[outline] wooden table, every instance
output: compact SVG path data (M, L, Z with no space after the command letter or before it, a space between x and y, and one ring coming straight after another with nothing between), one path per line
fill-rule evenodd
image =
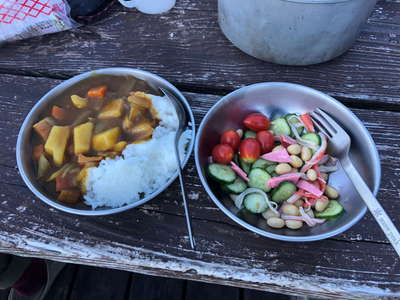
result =
M333 96L348 106L364 123L373 136L381 156L383 176L378 198L396 224L400 227L400 137L400 2L393 0L380 1L357 42L348 53L328 63L309 67L288 67L275 65L254 59L242 53L229 43L220 32L217 22L216 0L193 1L180 0L169 14L158 16L145 15L114 5L102 22L74 30L5 45L0 48L0 134L2 141L0 151L0 251L17 254L164 276L189 279L291 294L308 295L324 298L353 299L400 298L400 260L369 213L355 226L341 235L319 242L296 244L277 241L261 237L240 227L219 211L201 187L192 158L186 170L186 178L197 244L196 252L189 248L182 206L178 195L179 187L177 181L164 193L146 205L120 214L103 217L82 217L66 214L51 208L34 197L20 178L15 164L15 145L19 127L29 110L44 93L65 79L82 72L98 68L119 66L141 68L161 75L184 91L192 107L198 124L207 110L224 94L244 85L265 81L286 81L304 84L316 88Z

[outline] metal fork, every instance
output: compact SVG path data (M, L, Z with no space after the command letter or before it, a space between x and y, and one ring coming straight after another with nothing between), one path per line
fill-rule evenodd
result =
M159 89L164 95L173 105L176 111L178 117L179 123L178 129L175 136L175 154L178 166L178 172L181 190L181 192L184 208L187 227L189 238L190 244L193 250L195 247L195 241L192 232L192 227L189 209L187 202L187 196L184 183L182 172L183 171L181 161L179 155L179 140L182 134L186 127L187 119L185 110L180 101L176 97L175 95L170 92L166 89L159 87Z
M316 127L326 135L330 141L329 147L331 154L339 159L342 166L356 189L374 217L400 257L400 234L382 207L372 193L352 163L349 157L349 152L351 140L348 134L325 112L318 108L314 112L310 113Z

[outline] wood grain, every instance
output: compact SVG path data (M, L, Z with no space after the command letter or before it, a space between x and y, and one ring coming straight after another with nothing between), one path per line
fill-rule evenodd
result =
M184 300L200 300L209 299L230 300L240 300L240 292L237 288L211 284L193 281L189 281L187 284L186 294Z
M130 278L130 274L126 272L121 272L121 271L102 268L97 268L85 266L80 266L76 274L69 299L71 300L92 299L102 299L106 300L125 299L127 298L127 287L129 286Z
M188 166L186 174L195 233L198 247L195 252L188 248L188 239L184 223L183 212L176 197L178 186L175 182L169 189L151 202L136 209L115 215L91 218L66 214L51 208L34 197L22 182L15 167L15 145L18 129L23 119L37 99L51 87L57 84L59 80L8 75L0 75L0 134L4 140L0 152L0 204L0 251L17 254L119 269L154 275L189 279L276 292L317 296L329 299L371 299L400 296L400 270L399 259L372 219L368 216L346 233L330 239L313 243L293 244L262 238L234 224L214 206L201 187L192 160ZM398 130L400 113L385 111L374 111L355 109L355 113L363 120L375 138L382 156L384 179L379 199L398 224L400 220L397 213L399 206L393 199L397 199L400 187L398 169L400 168ZM220 97L211 95L186 93L198 122L211 105Z
M41 75L56 78L66 78L72 75L97 68L118 66L140 68L157 73L184 89L199 92L223 93L248 84L267 81L284 81L304 84L322 90L347 102L360 105L371 104L378 102L380 106L398 110L400 80L399 76L400 64L400 2L391 0L380 0L355 45L344 55L328 63L307 67L293 67L281 66L263 62L246 55L232 45L220 31L217 20L217 0L194 1L188 0L178 0L176 6L170 13L159 16L145 15L133 10L124 9L116 5L105 19L95 24L73 30L4 45L0 50L0 72L7 73Z
M179 300L184 298L185 293L185 287L187 283L183 280L151 276L147 276L139 274L133 274L132 279L130 285L129 300L150 300L175 299Z

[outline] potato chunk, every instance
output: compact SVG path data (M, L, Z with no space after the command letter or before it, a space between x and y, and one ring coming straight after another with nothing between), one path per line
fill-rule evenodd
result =
M146 94L147 93L141 92L132 92L131 95L127 99L129 103L138 105L146 109L148 109L151 107L152 103L151 97Z
M83 124L82 124L74 128L74 152L76 155L88 152L90 150L91 144L92 134L94 126L92 122L88 122Z
M88 104L88 99L86 98L81 97L77 95L71 95L71 100L74 106L78 108L83 108L87 106Z
M97 134L93 136L92 143L93 149L97 151L106 151L112 149L117 142L120 136L120 129L119 127L115 127L110 129L103 132Z
M102 108L98 116L99 119L118 118L122 115L123 107L123 100L121 99L117 99L112 101Z
M58 166L61 166L63 163L68 140L70 136L70 128L67 126L52 126L50 133L45 145L45 151L50 155L52 155L54 163Z
M129 120L135 122L135 121L137 122L143 119L143 109L142 107L135 104L131 104L131 106L128 117Z
M119 142L114 146L113 150L115 151L122 152L125 148L127 146L127 142L125 141L121 141Z
M49 135L52 125L50 122L49 118L45 118L33 125L33 128L38 135L44 140L42 141L46 141Z

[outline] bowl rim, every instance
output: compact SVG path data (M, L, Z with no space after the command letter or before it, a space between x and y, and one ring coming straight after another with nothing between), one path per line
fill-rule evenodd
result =
M290 242L311 242L326 239L339 234L347 230L357 223L365 214L367 210L365 203L361 211L352 219L347 223L338 228L327 233L324 233L311 236L289 236L272 233L263 230L250 224L238 217L223 205L214 194L208 184L207 180L203 174L199 159L199 142L202 130L210 115L220 106L231 98L241 93L245 90L258 87L283 87L295 88L303 90L306 92L315 94L332 102L341 109L344 110L351 115L356 122L361 126L372 147L373 167L376 171L375 176L376 179L374 183L373 193L376 197L380 186L381 178L381 168L379 154L377 150L376 145L369 132L359 118L348 108L343 104L334 98L320 91L304 85L286 82L263 82L245 86L231 92L221 98L211 107L203 118L198 128L198 132L195 143L195 161L197 172L202 184L208 195L219 208L229 217L237 223L249 230L262 236L278 240Z
M143 204L151 200L167 189L178 176L178 170L173 174L164 185L160 186L158 189L148 196L138 201L120 207L101 209L100 210L92 209L84 210L65 206L51 199L42 193L35 187L27 176L26 167L23 162L22 155L23 145L28 142L23 138L25 131L30 130L28 124L36 112L46 102L50 103L56 95L71 86L84 79L94 75L131 75L139 77L143 75L158 81L168 89L182 101L189 115L189 120L192 132L190 142L182 165L182 169L188 163L194 147L196 129L194 116L188 101L182 93L173 85L168 81L160 76L150 72L135 68L121 67L115 67L111 68L105 68L97 69L85 72L72 77L56 85L43 95L34 105L30 110L23 122L18 133L16 148L16 157L17 165L20 175L25 183L34 195L44 202L53 207L62 211L78 215L93 216L100 216L118 213L125 211Z

